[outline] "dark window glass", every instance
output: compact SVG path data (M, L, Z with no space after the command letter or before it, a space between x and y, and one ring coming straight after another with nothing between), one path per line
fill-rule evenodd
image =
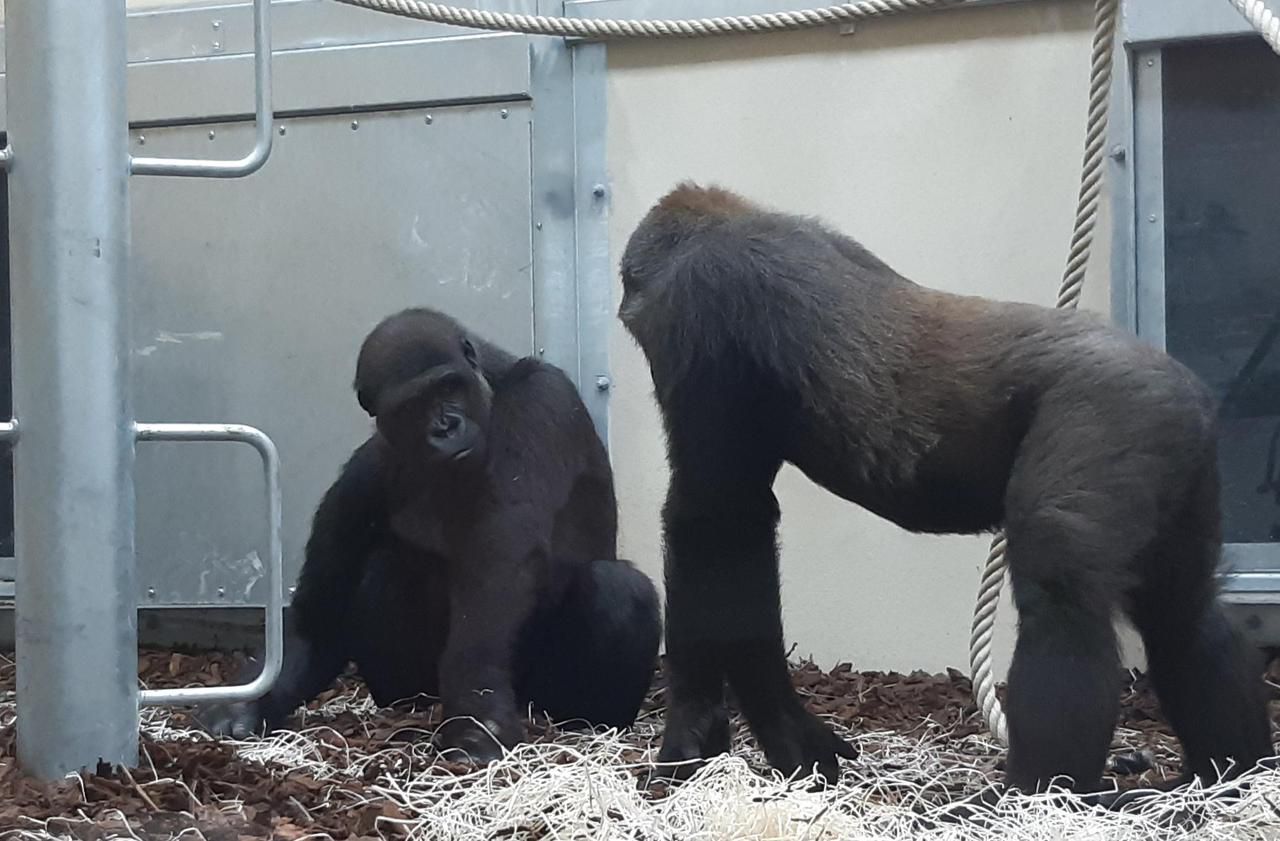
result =
M1277 465L1280 442L1280 62L1260 38L1170 46L1163 52L1164 170L1166 253L1166 342L1169 352L1193 369L1210 384L1221 401L1220 463L1223 481L1224 538L1231 543L1280 541L1280 469Z

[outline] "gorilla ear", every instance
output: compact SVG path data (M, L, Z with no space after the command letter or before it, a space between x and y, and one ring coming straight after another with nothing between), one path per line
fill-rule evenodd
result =
M465 335L462 340L462 352L464 357L470 366L474 369L479 369L479 360L477 351L473 344Z

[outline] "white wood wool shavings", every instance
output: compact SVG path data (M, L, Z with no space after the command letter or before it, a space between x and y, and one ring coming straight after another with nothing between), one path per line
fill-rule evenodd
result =
M935 727L914 738L892 733L850 734L862 752L859 760L845 764L838 785L814 789L815 778L789 781L767 769L747 740L738 738L731 753L714 759L665 797L652 798L644 784L660 738L660 728L646 721L626 733L562 734L557 741L522 745L491 766L460 775L435 767L413 771L432 755L426 741L361 754L323 723L326 714L374 712L364 697L338 698L323 711L307 716L319 726L231 744L245 757L284 768L299 768L324 781L362 777L375 760L385 769L368 791L370 800L385 799L399 807L406 819L379 823L382 837L432 841L532 841L536 839L583 839L653 841L1193 841L1280 841L1280 771L1262 773L1241 799L1214 797L1220 790L1191 787L1127 812L1084 810L1064 793L1005 799L983 814L983 823L920 824L919 817L939 816L944 808L933 805L941 788L976 791L987 781L997 747L978 737L955 739ZM174 727L165 711L147 710L143 726L150 737L163 740L208 739L202 732ZM72 836L53 834L35 826L0 836L25 841L68 841ZM1182 826L1168 817L1182 813L1198 815L1198 821ZM103 838L130 838L130 834L106 834Z

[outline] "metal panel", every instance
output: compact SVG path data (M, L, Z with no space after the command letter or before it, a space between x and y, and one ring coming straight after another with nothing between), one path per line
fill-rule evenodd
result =
M532 42L533 96L537 104L532 133L533 174L532 195L535 222L534 243L534 270L538 280L534 311L535 327L539 340L538 353L551 363L563 368L576 385L580 385L578 365L577 297L575 239L575 169L576 165L574 104L572 87L573 53L563 39L541 38ZM538 0L536 12L553 15L562 9L560 0Z
M135 10L128 15L128 62L133 63L230 56L253 53L252 1L241 2ZM475 35L475 30L407 19L322 0L273 0L271 9L274 51L278 53L338 45L366 44ZM529 0L483 0L482 7L490 11L529 12ZM0 45L0 71L5 67L3 49Z
M576 150L575 183L576 284L578 291L578 314L577 322L580 382L584 400L606 447L609 442L608 412L612 383L609 365L609 335L614 325L614 265L610 251L608 217L611 195L607 170L607 52L604 44L581 44L573 48L574 145Z
M368 46L342 46L299 52L273 54L273 95L275 112L280 115L340 109L358 110L456 102L493 101L528 97L531 87L528 37L485 34L458 38ZM249 55L130 65L128 72L128 102L130 125L222 120L251 116L253 106L253 58ZM4 113L4 91L0 83L0 120Z
M414 20L322 0L274 0L272 7L273 39L277 53L337 45L382 43L477 34L475 30ZM251 3L237 2L202 7L137 11L129 17L129 58L131 62L168 60L205 56L247 54L252 52ZM485 0L475 5L491 11L524 12L529 10L527 0Z
M1133 164L1135 173L1134 206L1135 283L1134 322L1139 335L1162 349L1165 345L1164 260L1165 256L1162 115L1163 111L1160 54L1158 50L1144 50L1134 56L1134 135Z
M734 16L809 9L829 4L821 0L568 0L565 4L565 13L570 16L589 18L668 19ZM1025 0L968 0L961 6L965 8L1030 1Z
M314 116L279 121L276 154L258 174L235 183L154 179L134 181L135 298L133 343L137 416L146 421L233 421L258 426L279 442L283 467L286 579L295 578L313 507L345 457L368 433L368 421L355 402L350 386L358 343L379 318L403 306L437 305L516 353L533 349L530 231L530 105L518 102L376 113ZM262 604L264 542L254 454L157 444L138 452L139 587L144 604ZM134 131L132 140L158 155L218 155L221 147L243 149L252 127L219 124Z
M1110 252L1111 283L1110 290L1110 315L1114 323L1136 333L1136 293L1134 249L1133 245L1135 236L1133 151L1134 145L1133 56L1121 45L1117 45L1110 94L1108 130L1111 142L1105 179L1110 188L1112 238Z
M1122 37L1127 43L1149 45L1157 43L1191 38L1216 37L1257 33L1237 10L1225 0L1123 0L1121 28Z

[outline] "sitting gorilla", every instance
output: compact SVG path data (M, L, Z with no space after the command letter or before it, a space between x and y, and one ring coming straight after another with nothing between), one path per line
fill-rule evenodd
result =
M198 716L213 733L238 735L279 725L299 706L328 686L350 660L355 662L376 703L386 705L424 693L442 699L446 721L435 737L442 748L461 750L483 763L522 739L521 715L526 703L558 720L624 728L633 722L653 675L660 635L659 601L652 582L628 562L616 559L616 505L609 459L575 387L560 369L532 358L518 359L468 332L448 316L428 309L410 309L384 319L367 338L359 354L355 386L360 404L377 422L373 436L356 450L318 506L289 617L283 671L272 690L257 702L216 707Z

